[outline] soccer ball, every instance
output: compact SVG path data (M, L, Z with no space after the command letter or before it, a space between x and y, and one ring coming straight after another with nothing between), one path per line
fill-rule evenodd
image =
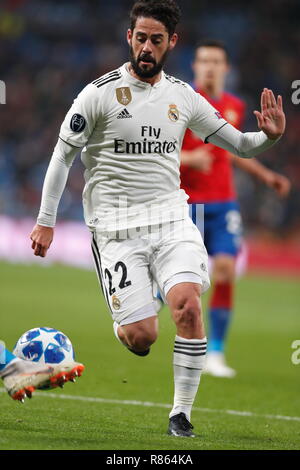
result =
M23 334L17 342L12 353L18 357L25 360L30 360L37 363L44 364L61 364L65 362L75 361L74 352L72 344L68 337L64 334L56 329L45 327L39 327L30 330Z

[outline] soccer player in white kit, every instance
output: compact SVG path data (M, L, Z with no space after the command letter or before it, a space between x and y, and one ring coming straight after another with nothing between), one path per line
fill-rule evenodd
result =
M180 188L179 155L185 130L189 128L205 141L210 142L242 157L252 157L270 147L284 133L285 123L281 97L276 100L272 92L264 88L261 99L262 111L255 111L261 131L243 134L227 123L213 107L187 84L165 74L162 69L168 53L175 47L178 37L175 31L181 13L174 0L142 0L135 3L131 12L131 25L127 33L127 40L130 47L130 62L90 83L76 98L61 127L59 138L49 165L44 183L41 206L36 225L31 234L32 246L35 255L44 257L52 241L58 205L66 183L69 169L78 151L83 148L81 157L86 169L83 201L85 222L92 233L92 246L98 277L114 322L114 330L117 337L129 350L141 356L147 355L158 334L156 284L169 306L177 331L174 346L174 406L170 413L168 433L175 436L194 437L190 414L199 385L206 352L206 339L201 310L200 295L210 286L207 271L207 255L200 233L188 217L187 195Z

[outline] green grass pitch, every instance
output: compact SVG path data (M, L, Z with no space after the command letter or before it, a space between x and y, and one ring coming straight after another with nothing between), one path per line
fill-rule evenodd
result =
M238 282L236 294L236 309L228 346L228 361L238 372L236 379L218 379L203 375L192 418L197 437L193 439L167 437L168 407L125 404L125 400L166 404L171 403L173 394L172 353L175 330L166 307L160 314L160 337L147 358L140 358L131 354L116 341L112 331L112 323L99 290L95 273L59 266L48 267L12 265L0 263L1 290L0 297L0 335L10 349L21 334L35 326L52 326L63 331L71 338L79 360L86 364L86 372L76 384L68 383L64 389L42 392L23 405L14 402L0 389L0 449L103 449L107 450L146 449L155 450L246 449L300 449L300 365L291 364L292 342L300 337L299 298L299 279L282 279L248 276ZM89 400L85 398L102 398L104 402Z

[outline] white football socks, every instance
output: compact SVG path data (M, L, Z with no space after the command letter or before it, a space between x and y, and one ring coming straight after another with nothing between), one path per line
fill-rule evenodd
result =
M207 341L206 337L202 339L186 339L176 335L175 341L173 361L174 371L174 381L175 389L173 410L170 413L169 417L171 417L182 412L186 415L187 418L190 422L191 416L191 412L194 400L196 396L200 381L202 371L204 367L207 344Z

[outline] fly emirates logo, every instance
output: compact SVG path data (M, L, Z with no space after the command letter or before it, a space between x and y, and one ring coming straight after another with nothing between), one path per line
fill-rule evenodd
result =
M122 139L114 139L114 152L117 154L128 154L132 155L137 154L137 155L146 154L170 154L174 152L177 144L176 140L168 141L167 140L163 141L159 140L161 133L161 128L155 128L151 126L141 126L141 140L133 142L128 142Z

